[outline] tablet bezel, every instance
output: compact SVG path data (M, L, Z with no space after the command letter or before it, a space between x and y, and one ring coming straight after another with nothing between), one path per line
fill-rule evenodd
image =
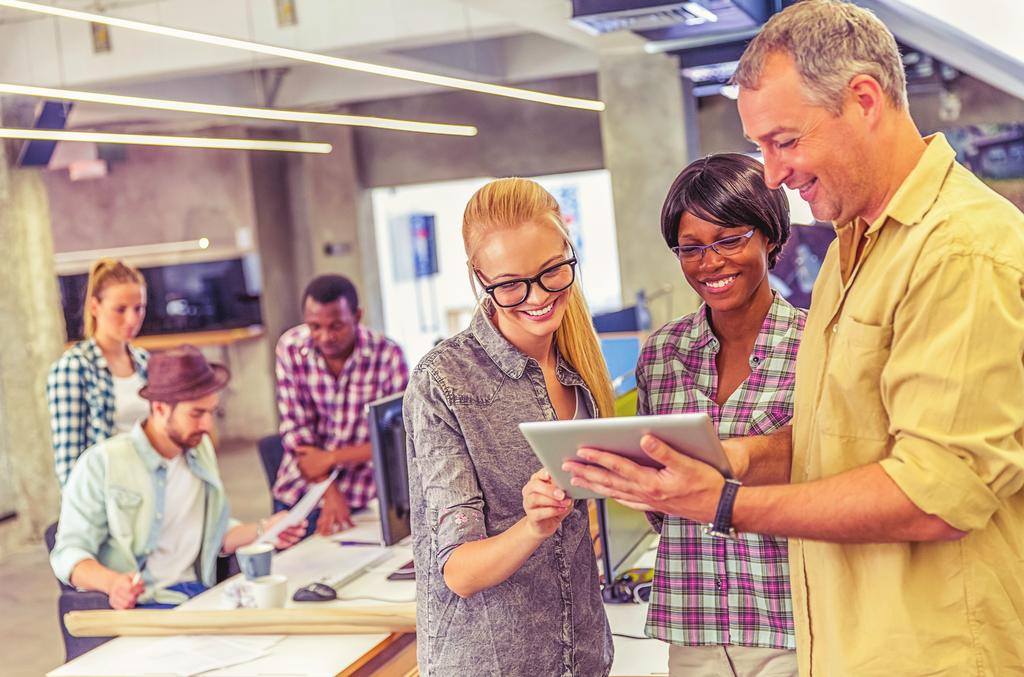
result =
M566 460L582 461L575 453L579 447L589 447L612 452L646 467L662 467L641 449L640 440L644 434L652 434L686 455L711 465L727 478L733 478L733 472L710 418L703 413L660 415L531 422L520 423L519 428L537 457L552 476L554 482L574 499L604 497L570 484L570 475L561 469Z

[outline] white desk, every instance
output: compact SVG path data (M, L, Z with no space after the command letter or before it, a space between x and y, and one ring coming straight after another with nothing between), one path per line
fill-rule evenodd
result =
M244 664L204 673L203 677L330 677L353 674L366 659L385 648L395 637L388 634L373 635L289 635L273 647L267 656ZM289 576L288 607L311 606L315 608L383 605L387 603L364 599L351 599L363 595L400 602L411 602L415 596L415 583L411 581L388 581L386 576L412 559L409 545L392 546L389 559L346 586L339 594L344 599L330 602L296 603L290 600L295 589L315 579L309 572L309 564L312 559L322 562L336 556L341 565L346 550L359 550L357 546L345 548L330 540L315 536L275 556L272 572ZM119 677L128 674L118 668L125 658L159 638L139 637L119 637L48 673L46 677ZM647 677L667 674L668 646L660 641L614 637L615 657L611 674L615 677ZM642 636L647 605L617 604L605 605L613 633ZM355 517L356 527L337 536L334 540L375 541L379 538L379 522L375 514L362 514ZM184 609L220 609L225 582L182 605ZM410 665L414 665L415 655L409 655ZM162 674L154 670L153 676Z
M267 656L244 664L204 673L204 677L241 677L276 676L333 677L355 667L393 638L387 633L375 635L289 635L273 647ZM289 576L288 607L309 606L316 608L330 607L387 605L368 600L297 603L290 600L295 589L316 579L307 573L293 578L294 572L307 572L310 559L324 560L336 555L341 565L346 550L361 550L357 546L343 548L333 541L315 535L292 548L274 556L273 573ZM115 677L126 674L117 669L125 657L159 638L139 637L119 637L48 673L47 677ZM416 584L412 581L388 581L386 576L412 559L410 546L400 545L391 547L391 557L345 587L339 594L345 599L365 595L405 602L414 601ZM337 540L375 541L380 538L379 521L375 514L362 514L355 517L356 527L336 536ZM220 609L226 581L182 605L183 609Z

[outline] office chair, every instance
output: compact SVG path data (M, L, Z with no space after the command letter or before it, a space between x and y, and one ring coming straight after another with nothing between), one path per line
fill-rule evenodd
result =
M276 434L261 438L258 442L258 449L260 458L268 483L268 488L273 495L273 489L284 454L283 444L280 436Z
M57 580L60 591L60 595L58 599L58 620L62 635L65 649L66 662L71 660L86 652L91 650L114 638L112 637L73 637L68 631L64 622L64 615L70 611L83 610L110 609L107 595L101 592L91 591L80 591ZM48 556L54 547L57 528L56 521L45 530L44 538Z

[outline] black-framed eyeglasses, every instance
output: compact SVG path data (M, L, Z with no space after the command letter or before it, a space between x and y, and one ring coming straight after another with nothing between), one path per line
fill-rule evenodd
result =
M756 229L752 229L742 234L721 239L706 245L685 245L672 247L671 250L680 260L689 262L702 260L707 250L711 249L721 256L727 257L737 254L743 250L752 237Z
M533 277L516 278L484 286L483 289L499 307L508 308L520 305L526 301L531 292L533 284L537 284L544 290L550 293L560 292L570 287L575 282L575 269L578 259L574 256L568 259L555 264L546 268ZM480 278L480 272L474 269L475 274Z

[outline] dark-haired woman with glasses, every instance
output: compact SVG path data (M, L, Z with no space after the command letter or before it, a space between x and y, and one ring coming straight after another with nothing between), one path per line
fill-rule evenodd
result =
M613 647L600 593L585 501L573 501L553 484L517 428L520 422L612 415L612 389L587 307L576 279L576 260L556 201L536 183L522 179L501 179L487 184L472 197L464 214L463 233L471 283L484 294L468 329L436 346L414 370L405 396L404 417L407 430L415 564L417 572L417 631L419 670L426 677L458 677L464 675L569 675L600 677L609 673Z
M723 438L768 434L789 424L792 417L795 361L805 315L769 287L768 276L791 232L786 195L764 185L762 164L741 154L722 154L699 160L684 169L671 187L663 207L661 229L667 245L678 258L684 278L704 301L698 310L663 327L648 339L638 364L638 414L707 413ZM796 676L795 642L785 539L746 533L731 539L708 535L703 525L673 516L651 515L661 534L646 633L670 643L670 675L743 677Z
M696 312L669 323L648 337L637 366L638 414L706 413L722 438L769 434L787 426L792 419L796 354L806 315L769 288L768 271L773 267L790 232L786 195L765 185L762 164L744 155L728 154L707 157L686 167L672 184L662 210L661 229L668 248L677 256L685 279L704 301ZM669 643L669 673L674 677L796 677L798 671L785 539L721 530L675 516L649 513L652 523L661 534L648 613L646 634ZM612 472L606 454L586 449L579 454L602 469L570 462L564 467L574 474L573 484L600 491L638 508L650 507L640 479L651 471L618 457ZM746 456L729 456L738 480L748 471Z

